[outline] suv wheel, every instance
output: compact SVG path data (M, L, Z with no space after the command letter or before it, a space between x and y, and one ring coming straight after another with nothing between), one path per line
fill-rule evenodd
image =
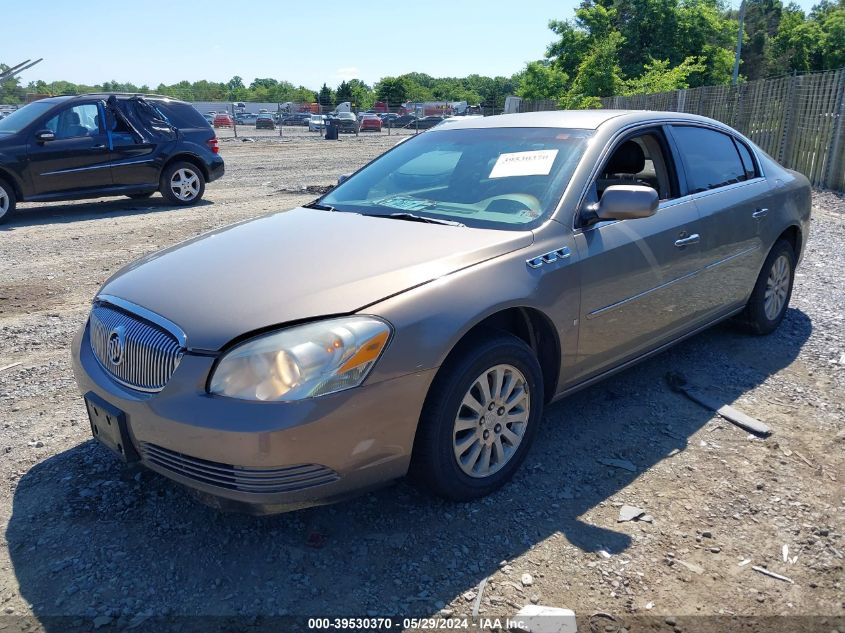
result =
M15 210L16 204L16 199L14 189L9 184L2 180L0 180L0 223L2 223L10 217Z
M544 399L542 373L534 352L523 341L509 334L494 332L485 337L469 342L439 373L432 386L423 409L415 443L410 476L437 495L457 501L471 500L488 494L505 484L513 475L527 454L541 418Z
M166 168L162 175L160 186L160 192L169 203L180 205L189 205L197 202L202 198L205 187L205 181L201 171L194 163L184 162L176 162Z
M740 319L751 333L764 335L773 332L784 318L792 293L796 257L791 245L786 240L779 240L772 248L763 266L751 296Z

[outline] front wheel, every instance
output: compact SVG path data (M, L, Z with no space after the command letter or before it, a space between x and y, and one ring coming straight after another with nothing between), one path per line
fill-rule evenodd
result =
M527 454L540 421L544 402L542 372L534 352L521 340L509 334L494 332L487 336L467 341L438 374L427 397L420 420L411 465L411 477L437 495L456 501L466 501L487 495L504 485L513 475Z
M205 180L200 169L192 163L184 162L176 162L166 168L161 176L160 192L168 202L178 205L188 205L196 203L202 198L205 187Z
M14 189L9 184L2 180L0 180L0 225L12 215L15 210L16 204L16 199Z
M760 273L751 296L740 318L748 330L755 334L765 335L775 331L785 316L792 293L796 256L792 247L786 240L778 240L768 255Z

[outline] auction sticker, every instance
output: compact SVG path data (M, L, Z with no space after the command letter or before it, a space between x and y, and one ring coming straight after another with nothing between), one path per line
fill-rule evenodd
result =
M536 175L548 175L558 153L557 148L552 150L539 150L500 154L490 173L489 178L495 178Z

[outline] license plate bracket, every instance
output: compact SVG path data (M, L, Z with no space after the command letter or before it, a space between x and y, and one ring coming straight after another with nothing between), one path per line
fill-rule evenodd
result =
M84 398L93 436L123 460L128 463L139 461L140 457L134 447L128 429L125 413L107 402L95 394L89 392Z

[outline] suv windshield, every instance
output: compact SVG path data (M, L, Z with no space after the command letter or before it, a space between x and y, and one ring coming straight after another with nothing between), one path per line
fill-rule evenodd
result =
M17 133L23 129L44 113L57 104L54 102L40 102L36 101L21 108L15 111L0 121L0 133Z
M428 218L454 221L473 227L508 229L534 227L554 209L580 160L592 132L587 130L551 128L484 128L427 132L392 149L320 199L321 204L337 210L373 215L408 213Z

